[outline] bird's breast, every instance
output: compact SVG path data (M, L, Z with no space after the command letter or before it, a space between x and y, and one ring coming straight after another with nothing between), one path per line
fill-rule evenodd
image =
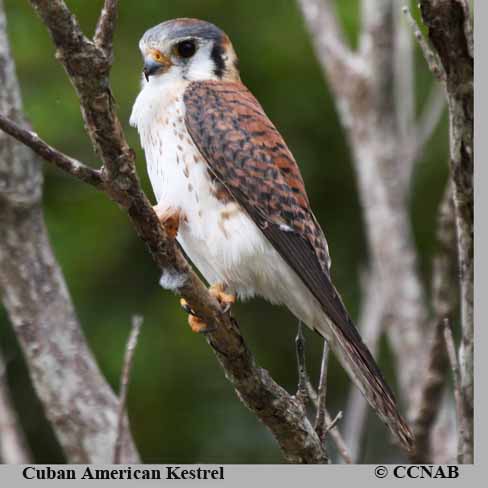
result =
M146 87L136 100L130 122L137 127L146 156L148 173L158 204L180 210L182 217L177 238L187 255L209 283L224 282L242 298L260 295L274 303L286 303L295 313L308 323L306 312L301 311L300 307L308 302L300 298L295 305L296 290L305 288L297 276L278 254L254 222L218 181L211 177L208 163L193 142L185 125L184 87L177 85L163 88L157 85Z
M192 140L185 123L185 108L183 98L184 89L174 89L156 92L152 87L148 93L141 92L134 107L131 122L137 126L145 153L148 173L158 204L179 209L182 216L178 238L187 254L208 280L212 282L218 280L229 281L234 268L242 265L247 256L252 260L263 246L263 236L252 221L218 181L211 177L208 164Z

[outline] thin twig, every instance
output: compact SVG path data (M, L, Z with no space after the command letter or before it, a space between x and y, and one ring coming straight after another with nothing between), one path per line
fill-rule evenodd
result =
M298 371L298 384L296 396L305 409L308 401L308 396L307 387L308 377L306 367L305 344L305 339L303 331L303 325L301 321L298 322L296 340L295 338L296 348L296 352Z
M134 354L140 332L143 322L143 317L135 315L132 319L132 328L126 347L121 375L120 385L117 428L113 459L113 464L120 464L120 460L122 448L122 441L124 428L125 414L130 376Z
M327 388L328 361L329 357L329 347L327 341L324 340L319 383L318 388L318 398L315 425L315 430L323 443L328 430L326 427L326 410Z
M341 411L339 411L334 419L328 421L327 424L326 428L324 432L324 435L327 435L332 429L336 428L336 427L341 419L343 418L343 412Z
M325 419L327 427L326 433L331 437L340 455L346 464L353 464L353 460L351 456L345 441L341 433L337 424L331 427L330 426L333 422L330 415L326 409L326 415ZM342 410L340 413L342 414Z
M94 37L95 44L105 51L106 55L112 58L113 54L113 39L116 26L118 4L118 0L105 0L104 6L101 12L97 25Z
M330 435L340 455L343 459L346 464L353 464L353 460L350 454L349 450L340 430L339 429L337 423L334 426L330 427L333 421L327 409L325 409L325 428L326 436ZM318 395L311 383L307 381L307 389L309 397L313 403L316 408L318 408L318 401L319 403Z
M25 129L0 113L0 129L7 133L30 148L37 154L44 159L55 164L58 167L76 178L97 188L101 189L104 185L100 171L89 167L81 162L64 154L51 146L44 141L35 133Z
M416 21L412 15L409 7L405 5L402 10L407 20L413 31L414 36L417 40L428 66L431 71L438 80L446 80L446 75L441 62L437 54L431 47L423 35Z
M446 345L453 378L458 430L458 464L464 464L464 450L465 428L465 421L463 395L461 383L461 377L452 330L451 322L447 318L443 321L444 331L444 337Z

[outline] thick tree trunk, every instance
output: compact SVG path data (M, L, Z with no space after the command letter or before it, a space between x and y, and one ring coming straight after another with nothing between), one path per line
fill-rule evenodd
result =
M74 310L64 278L49 243L42 210L42 165L32 151L0 131L0 286L3 302L25 357L33 385L69 462L78 463L111 463L117 428L117 399L102 375L88 347ZM10 55L2 0L0 0L0 111L20 124L24 124L19 90L13 62ZM123 462L131 463L140 461L126 423L122 453Z

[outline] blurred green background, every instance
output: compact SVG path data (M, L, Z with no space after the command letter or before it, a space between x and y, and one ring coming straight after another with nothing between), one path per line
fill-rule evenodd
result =
M142 314L145 320L136 354L128 404L132 430L144 462L282 463L280 452L266 428L239 402L203 337L191 333L176 298L158 287L158 272L121 210L104 196L45 165L45 213L53 247L63 269L85 333L102 370L116 390L132 314ZM146 29L169 18L189 16L213 21L229 34L240 57L242 77L279 128L299 162L317 218L326 232L333 260L333 278L354 318L361 302L357 276L366 264L365 235L350 154L334 109L333 101L316 60L301 16L294 0L153 0L121 1L111 84L130 143L137 153L139 171L149 196L153 197L147 180L144 159L136 132L127 124L132 104L137 94L142 66L137 42ZM25 0L5 0L12 48L23 93L25 111L36 131L54 146L88 163L99 164L83 130L77 99L60 65L54 60L54 50L45 29ZM295 392L297 380L294 345L297 321L284 309L273 307L259 300L234 307L244 335L258 361L290 392ZM445 117L417 166L412 191L412 221L423 276L428 287L437 206L443 190L447 173L447 124ZM6 357L13 396L37 462L48 463L65 461L32 390L22 358L4 311L0 307L0 347ZM370 415L368 454L362 461L396 460L395 453L389 453L387 431ZM331 363L328 396L332 413L343 407L350 384L335 362ZM68 0L86 32L91 35L103 0ZM358 0L343 0L337 4L350 41L355 45L358 26ZM421 108L432 81L419 52L416 56L418 103ZM313 377L317 377L321 351L320 339L307 332L307 362ZM388 377L395 382L385 344L380 359Z

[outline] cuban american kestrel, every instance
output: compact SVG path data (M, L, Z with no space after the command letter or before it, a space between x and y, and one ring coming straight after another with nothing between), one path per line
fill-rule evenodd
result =
M157 201L155 211L170 235L175 237L187 255L212 287L211 292L226 304L232 303L236 296L243 299L258 295L275 304L284 304L300 320L324 337L342 365L373 408L406 448L412 450L413 435L398 411L395 399L376 363L360 336L331 280L328 247L324 234L312 211L297 163L281 136L256 99L240 80L237 56L227 35L211 23L193 19L175 19L156 26L144 33L139 45L144 59L142 89L133 107L130 123L137 128L146 157L149 176ZM204 327L197 318L190 315L190 324L195 330Z

